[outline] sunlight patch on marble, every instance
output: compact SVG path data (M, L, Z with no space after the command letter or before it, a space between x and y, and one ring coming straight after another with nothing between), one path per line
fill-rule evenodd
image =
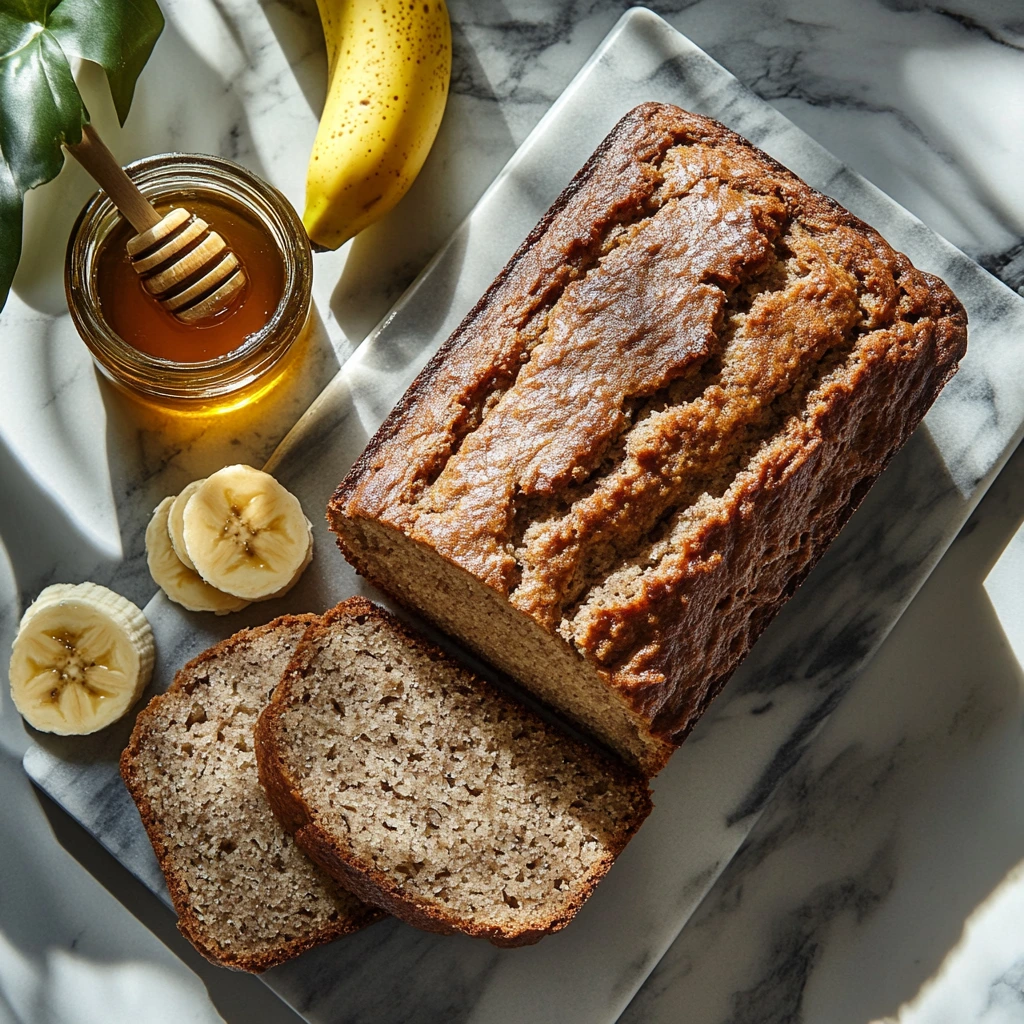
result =
M183 985L180 973L155 965L137 961L108 964L61 949L49 949L34 957L24 952L0 930L0 1019L5 1019L4 1008L10 1009L21 1024L75 1024L82 1021L144 1021L148 1024L211 1024L222 1019L214 1012L197 977Z
M942 61L942 55L954 46L921 46L907 51L901 58L903 82L910 99L926 123L930 136L937 137L945 153L953 158L962 175L967 168L974 179L974 190L998 211L996 225L1011 243L1024 231L1024 213L1015 199L1020 183L1019 157L1008 140L1017 138L1024 115L1024 86L1018 70L1019 60L1015 51L992 47L988 41L972 39L953 44L957 50L970 52L970 58ZM937 65L945 67L942 76L934 73ZM943 118L934 116L941 109Z
M1024 983L1024 957L1015 954L1016 942L1024 915L1024 861L1020 861L966 921L959 941L948 953L932 977L923 984L914 998L900 1006L895 1015L874 1019L869 1024L931 1024L938 1021L970 1021L976 1024L1007 1024L1011 1021L1019 1021Z
M984 587L998 617L1008 643L1024 674L1024 523L1022 523L985 579Z

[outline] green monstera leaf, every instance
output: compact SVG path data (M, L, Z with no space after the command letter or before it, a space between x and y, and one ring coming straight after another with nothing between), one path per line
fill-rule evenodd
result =
M156 0L0 0L0 310L5 303L21 253L23 193L56 177L64 163L62 143L77 143L89 116L71 73L69 56L94 61L104 69L121 124L127 116L137 80L165 23Z

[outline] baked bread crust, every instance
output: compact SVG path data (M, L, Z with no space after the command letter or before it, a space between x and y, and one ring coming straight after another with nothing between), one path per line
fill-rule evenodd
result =
M827 547L954 372L966 349L966 312L947 286L892 249L877 232L723 125L668 105L647 103L626 114L565 190L471 312L423 370L356 462L328 505L328 521L346 558L373 583L450 631L652 774L660 769ZM390 544L426 565L443 562L447 590L459 585L527 639L540 629L607 690L608 708L622 719L613 727L456 613L448 597L403 578ZM671 266L665 253L678 242L682 249ZM675 279L655 274L668 265Z
M155 696L139 714L128 744L120 757L121 775L137 807L166 881L181 932L203 956L218 966L253 973L260 973L305 951L355 931L384 916L375 908L367 905L339 916L336 922L302 938L280 939L276 947L256 956L229 952L220 946L199 917L185 880L175 863L172 851L173 841L168 835L162 815L151 799L151 793L140 773L139 766L153 729L157 728L160 712L177 701L183 688L205 667L242 645L250 645L284 627L312 626L320 617L311 614L281 616L262 626L243 630L201 653L178 671L168 690ZM349 903L347 890L342 902Z
M556 912L525 927L489 926L455 916L437 901L426 899L396 884L390 876L359 857L341 838L325 828L316 808L310 806L291 770L281 744L281 720L291 707L302 701L304 680L321 641L330 636L332 624L350 618L374 620L384 625L396 641L440 664L450 666L453 673L466 675L467 670L425 639L413 633L386 610L361 597L353 597L331 609L306 633L273 697L260 716L255 732L258 772L268 800L277 817L305 851L322 869L360 898L421 929L442 934L460 933L483 938L500 947L514 947L531 944L569 924L652 809L647 787L619 761L595 750L592 754L618 784L636 790L638 806L634 820L618 834L583 883L575 883L570 900ZM514 715L532 714L494 687L488 694L489 703L507 708Z

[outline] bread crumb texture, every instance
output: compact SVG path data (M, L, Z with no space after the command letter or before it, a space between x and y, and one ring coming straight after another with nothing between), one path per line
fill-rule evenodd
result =
M258 972L317 944L349 932L379 916L317 869L275 819L260 787L255 760L253 730L258 717L313 616L287 617L259 629L243 631L182 668L168 692L155 698L141 714L122 760L122 773L139 808L165 874L183 933L213 962Z
M366 602L348 602L305 638L277 701L260 726L262 768L264 725L285 777L319 833L329 837L335 854L375 887L384 907L423 926L481 934L504 945L533 940L566 924L651 809L646 784L611 759L562 732L420 640L409 638L398 624Z

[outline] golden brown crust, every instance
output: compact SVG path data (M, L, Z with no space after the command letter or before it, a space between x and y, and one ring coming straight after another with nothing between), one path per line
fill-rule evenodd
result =
M356 896L421 929L444 934L460 933L483 938L498 946L513 947L531 944L569 923L651 810L649 791L622 763L598 753L616 782L637 788L640 804L633 826L622 831L585 883L561 911L532 927L511 932L501 927L485 927L447 914L438 904L432 904L397 886L389 876L363 861L320 824L289 771L278 741L278 723L293 701L298 699L306 667L307 652L316 650L319 640L329 635L332 623L351 616L381 621L406 645L461 672L462 668L437 647L412 632L386 610L359 596L340 603L307 631L269 705L262 711L254 734L260 779L268 800L278 818L315 863ZM521 706L496 689L489 699L521 711Z
M328 507L328 520L347 559L386 591L397 590L364 556L348 525L359 520L385 525L422 545L509 600L509 616L527 615L552 635L560 635L646 724L644 770L656 772L841 528L891 457L904 443L955 369L966 348L966 312L946 285L893 250L877 232L724 126L668 105L643 104L620 121L459 327L428 364L340 485ZM671 382L698 375L713 353L705 338L721 329L722 299L706 292L709 279L729 291L761 278L774 250L792 254L796 242L821 253L831 276L810 277L804 318L786 326L782 301L778 320L797 342L797 362L843 370L809 378L806 405L791 411L764 451L753 451L685 551L660 558L626 594L600 595L601 586L580 583L610 537L625 537L623 566L642 538L643 509L659 526L677 508L668 497L686 453L698 467L686 469L699 484L704 463L756 425L756 414L784 393L793 366L782 365L779 388L737 414L711 368L705 377L724 399L683 403L673 428L646 446L621 490L572 491L577 475L591 484L630 396L667 393ZM619 232L640 218L650 239L651 203L662 203L672 175L685 180L671 198L706 199L707 218L676 265L684 273L704 259L702 274L680 291L674 333L659 335L643 289L621 292L654 262L611 252ZM600 279L618 254L624 269L612 284L643 328L639 355L614 348L614 322L603 328ZM523 505L549 499L571 505L560 528L517 534L513 525ZM558 309L565 342L546 334L543 365L528 355L558 297L583 295ZM779 368L768 362L750 380L752 394ZM488 396L514 388L518 401L488 404ZM659 259L674 235L653 237ZM589 330L583 350L572 340Z
M241 644L250 644L284 626L311 625L319 620L318 614L283 615L262 626L242 630L199 654L176 673L171 685L165 692L154 696L138 716L129 741L120 758L120 773L136 805L166 881L171 900L178 917L179 930L203 956L218 966L253 973L260 973L317 946L358 930L383 916L374 908L367 905L365 914L340 919L333 925L303 939L282 940L276 951L255 957L226 952L209 935L196 914L186 884L174 868L169 853L169 841L160 816L152 806L147 788L135 773L135 765L150 729L162 705L186 684L203 665L215 660Z

